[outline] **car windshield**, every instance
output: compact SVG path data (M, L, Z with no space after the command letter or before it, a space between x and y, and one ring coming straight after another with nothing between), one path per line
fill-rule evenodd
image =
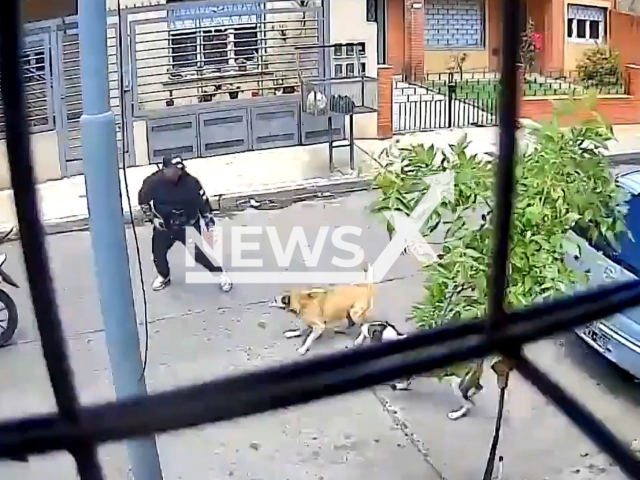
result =
M614 249L612 245L603 238L599 238L595 241L588 241L592 246L618 264L636 276L640 277L640 195L635 195L627 201L628 209L625 218L625 223L629 234L625 233L621 234L618 238L619 250ZM577 226L572 230L578 235L588 240L584 229Z
M620 252L616 255L618 263L635 275L640 277L640 195L634 195L627 203L629 208L626 214L625 222L627 229L630 234L621 234L619 240L620 248Z

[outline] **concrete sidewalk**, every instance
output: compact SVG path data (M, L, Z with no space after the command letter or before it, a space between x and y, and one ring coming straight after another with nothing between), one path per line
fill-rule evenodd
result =
M452 423L445 414L458 404L450 385L426 378L416 380L411 391L393 392L386 386L307 405L157 436L165 480L372 480L480 480L494 427L498 395L495 377L487 368L483 382L486 391L477 398L477 408L465 419ZM142 288L147 288L150 343L146 379L151 393L298 360L298 341L285 339L281 332L299 325L293 316L269 306L273 296L282 292L280 284L239 284L228 294L220 293L217 286L185 283L184 249L174 248L169 255L175 282L164 292L149 291L154 275L149 226L138 229L144 285L133 281L139 322L143 320ZM503 480L625 480L621 473L540 394L515 373L509 387L499 452L505 459ZM93 268L90 234L80 232L46 238L58 303L80 397L84 405L114 399ZM531 344L526 351L530 358L596 414L626 443L630 443L640 432L640 388L572 334L565 334ZM347 225L362 229L355 242L364 250L366 258L376 259L389 243L383 221L366 211L377 193L365 192L329 201L302 202L280 210L241 213L222 220L224 227L240 225L273 226L283 236L297 225L312 239L323 225L334 229ZM40 347L28 289L12 290L21 318L13 347L0 349L0 419L50 411L55 405ZM415 325L405 322L413 304L425 297L420 265L411 254L399 258L380 287L372 318L387 319L409 332ZM63 480L77 478L71 458L62 454L34 458L28 465L0 463L1 480ZM125 480L128 464L122 443L114 443L99 448L107 480ZM299 271L330 271L339 249L326 245L314 266L309 266L300 249L296 249L290 267ZM313 346L310 356L339 351L354 341L355 331L346 336L329 334ZM20 285L27 285L18 241L2 246L8 256L6 268ZM281 271L267 235L256 237L266 270ZM133 276L137 281L136 249L131 228L128 234Z
M236 209L238 202L251 198L262 199L293 198L301 196L322 196L325 191L350 191L364 188L360 176L365 175L371 159L362 149L355 148L355 157L359 172L349 173L348 147L334 150L334 160L336 169L333 174L329 171L328 144L310 146L277 149L205 158L192 159L185 162L190 173L199 178L210 197L214 208ZM49 233L58 233L82 228L87 225L88 215L85 182L83 174L72 177L40 184L38 190L41 219ZM120 174L123 210L127 216L131 208L135 216L139 213L137 195L144 179L158 168L154 164L127 168L128 197L123 170ZM13 191L0 191L0 231L6 232L16 225Z
M355 156L357 171L350 175L348 169L348 148L335 149L335 163L337 170L331 174L328 163L328 148L326 144L286 148L188 160L187 169L200 179L216 208L227 210L243 209L248 199L292 202L304 198L316 198L332 194L346 193L368 188L372 175L378 167L375 160L392 141L400 144L421 143L447 147L465 133L470 143L470 151L474 153L495 153L498 149L498 127L441 130L398 136L391 140L356 140ZM42 220L49 234L86 228L88 220L84 175L42 183L38 188ZM624 165L640 163L640 126L621 126L613 128L618 139L610 144L610 151ZM143 180L157 168L153 165L126 168L133 216L138 215L137 194ZM0 191L0 232L5 232L16 226L16 221L12 190ZM123 208L126 215L130 211L122 171L121 182L123 193Z

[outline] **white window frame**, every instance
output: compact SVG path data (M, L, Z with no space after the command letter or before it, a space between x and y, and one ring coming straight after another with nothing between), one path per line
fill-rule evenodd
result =
M170 12L179 12L180 19L172 23L169 19L169 46L170 72L182 76L194 76L203 71L209 74L232 75L250 72L258 71L263 67L260 58L260 47L262 42L261 23L257 17L255 23L251 22L237 24L229 23L221 25L215 21L219 18L213 15L209 16L200 12L196 12L192 15L177 6L170 6ZM211 57L207 58L207 53L213 50L207 50L208 36L226 36L226 61L215 62ZM254 50L249 60L245 62L239 62L243 57L239 55L235 47L238 42L253 42L253 38L249 39L237 39L238 34L246 31L255 32L255 46L241 47L245 51ZM177 47L172 43L176 36L193 39L186 46L191 46L190 51L178 53L173 50ZM181 60L179 56L196 56L193 60ZM176 65L177 56L180 63ZM212 43L218 43L214 39ZM225 51L222 47L219 51Z
M598 7L589 5L573 4L567 4L566 38L569 43L584 44L605 44L607 41L607 29L608 9L603 7ZM575 11L572 7L576 7L585 10L601 11L603 15L602 20L596 19L591 19L586 17ZM598 39L589 38L590 22L598 22ZM578 21L584 20L586 22L585 31L586 38L578 37ZM571 23L571 32L568 30Z

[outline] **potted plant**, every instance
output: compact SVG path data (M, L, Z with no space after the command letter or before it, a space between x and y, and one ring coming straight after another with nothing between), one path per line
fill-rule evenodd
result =
M234 90L229 91L229 95L230 99L235 100L239 98L239 96L241 88L240 86L236 86Z

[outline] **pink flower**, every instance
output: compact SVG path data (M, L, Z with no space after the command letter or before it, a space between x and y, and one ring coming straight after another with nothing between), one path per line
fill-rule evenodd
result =
M542 35L539 33L532 33L531 38L532 42L536 51L540 51L542 48Z

